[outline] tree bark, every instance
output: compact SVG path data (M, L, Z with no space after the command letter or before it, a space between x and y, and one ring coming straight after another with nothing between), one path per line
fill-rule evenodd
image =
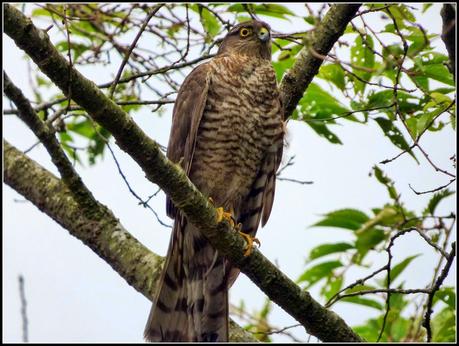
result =
M454 77L455 82L456 81L455 74L455 42L456 32L455 28L456 12L455 8L453 4L444 4L441 11L441 15L443 22L442 32L441 37L445 45L448 52L449 58L449 68Z
M334 313L324 308L282 273L256 249L249 258L243 256L244 241L234 233L226 222L217 223L215 207L197 190L180 167L170 162L162 153L157 143L149 138L145 134L123 110L101 92L96 86L68 64L51 43L46 33L36 28L30 20L10 5L6 4L4 8L4 30L32 59L45 74L66 94L71 90L72 99L85 109L92 118L111 132L116 140L118 145L132 157L144 171L148 179L161 187L170 197L176 206L184 212L188 219L204 233L214 247L218 249L238 267L275 302L303 325L309 333L324 341L362 341L342 319ZM330 11L334 8L345 10L350 6L357 10L356 5L335 5ZM297 87L307 85L301 77ZM295 104L295 98L291 98L290 105ZM350 20L352 16L344 15L342 17ZM146 279L152 273L143 273ZM117 255L124 257L123 251ZM305 72L297 70L298 74Z

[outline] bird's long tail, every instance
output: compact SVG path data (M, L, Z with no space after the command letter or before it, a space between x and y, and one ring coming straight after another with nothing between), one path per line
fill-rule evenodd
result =
M228 284L229 266L227 261L218 254L198 229L188 223L184 217L177 215L175 222L167 257L155 299L149 316L144 334L146 341L228 341Z

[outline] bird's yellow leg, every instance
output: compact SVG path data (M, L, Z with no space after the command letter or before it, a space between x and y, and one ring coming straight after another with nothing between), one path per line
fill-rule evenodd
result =
M217 224L225 220L230 224L232 228L236 229L241 236L243 237L247 244L244 251L244 257L249 256L253 251L253 245L255 242L258 246L262 246L260 242L257 238L252 236L249 234L245 233L241 230L242 224L240 223L236 225L235 220L233 216L233 211L227 212L222 208L224 207L220 207L216 209L217 215ZM214 200L210 196L208 199L211 204L215 206Z
M230 212L226 212L223 208L224 207L220 207L216 209L217 215L217 223L219 223L223 221L224 220L228 221L228 222L233 229L235 226L235 221L232 215L233 214L230 210ZM212 198L210 197L209 196L209 200L214 206L214 202Z
M243 226L239 223L236 227L237 230L239 234L243 237L247 244L244 251L244 257L246 257L250 255L253 251L253 244L256 243L260 248L261 244L260 241L255 237L250 235L250 234L245 233L241 230L241 226Z

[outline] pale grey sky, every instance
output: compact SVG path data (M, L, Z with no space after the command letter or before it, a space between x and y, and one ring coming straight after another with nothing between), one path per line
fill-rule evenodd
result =
M25 289L28 303L29 339L36 342L142 342L142 333L150 308L150 302L126 283L102 259L28 202L17 202L24 199L4 183L3 202L3 342L21 342L21 320L17 277L21 273L25 278ZM370 213L372 207L380 207L389 200L385 188L368 175L373 165L398 153L399 149L392 145L374 122L364 125L342 121L332 128L345 145L334 145L319 137L306 124L290 121L288 125L288 146L285 157L295 155L295 165L285 171L285 177L314 181L313 185L299 185L279 180L272 215L266 227L257 232L262 244L261 251L295 281L305 268L304 261L310 249L319 244L352 239L348 231L330 228L307 228L319 220L320 215L333 210L350 207ZM171 231L159 225L151 213L139 206L122 180L108 151L103 161L92 167L77 167L79 173L96 198L113 210L122 223L133 235L154 252L165 255ZM431 195L416 196L408 187L408 183L420 190L426 190L448 182L448 178L438 174L419 154L420 166L406 154L392 163L381 168L395 181L407 208L421 212ZM404 273L405 287L420 287L424 285L437 261L437 257L424 242L412 233L401 238L394 247L395 264L410 254L421 254ZM455 132L449 128L423 136L422 145L439 166L451 168L450 156L455 152ZM27 75L27 63L21 58L22 53L5 34L3 48L3 67L15 84L22 88L27 96L32 96ZM135 120L147 134L162 144L168 143L172 106L168 106L161 118L144 108L135 116ZM144 176L141 170L134 161L112 144L122 168L134 190L144 198L157 190ZM248 310L260 309L265 299L264 294L241 273L231 292L231 302L237 305L242 298ZM34 136L15 116L3 116L4 138L20 149L24 150L37 141ZM336 304L334 310L350 324L354 325L376 315L377 311L346 303ZM434 4L418 22L434 34L441 31L440 4ZM81 69L87 77L98 82L112 80L120 63L113 58L113 65L103 69ZM301 18L288 22L265 18L276 31L288 32L295 28L307 28ZM276 305L270 319L273 325L282 327L297 323ZM57 170L53 167L45 150L39 147L30 152L29 156L57 175ZM153 199L151 204L165 222L172 223L165 215L163 194ZM368 257L365 263L376 269L387 259L383 253ZM448 213L457 209L452 197L440 204L440 213ZM363 276L366 271L350 270L347 283ZM296 13L302 16L305 12L303 4L288 4ZM302 328L296 328L292 331L297 337L306 340L306 334ZM447 52L438 38L433 44L442 54ZM451 270L446 282L451 285L455 282L455 270ZM377 27L379 18L376 14L370 21ZM314 297L318 299L318 287L311 290ZM278 336L275 341L288 340ZM3 107L10 108L7 101Z

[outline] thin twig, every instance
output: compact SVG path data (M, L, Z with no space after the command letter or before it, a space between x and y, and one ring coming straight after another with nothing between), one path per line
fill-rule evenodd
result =
M456 178L453 178L446 184L430 190L420 192L415 190L411 185L412 184L408 184L408 185L413 192L417 195L425 194L430 193L436 192L441 190L447 187L455 181L456 181Z
M73 67L73 65L71 53L71 48L70 31L68 25L66 13L68 5L64 5L64 15L63 20L65 27L67 35L67 41L68 49L67 53L69 62L68 77L68 82L67 97L68 101L67 106L64 113L66 114L69 109L71 104L72 94L71 86L72 84L72 74L71 74Z
M424 318L423 325L426 329L427 333L427 342L431 342L432 336L432 332L430 322L431 319L433 300L435 294L440 288L448 274L455 256L456 252L456 242L451 243L452 250L448 255L446 264L442 271L441 275L440 275L432 288L432 292L429 295L428 299L426 312Z
M160 4L156 6L155 6L147 17L144 22L128 50L125 55L117 74L110 88L109 95L110 98L112 98L117 84L121 76L123 70L132 52L141 36L143 32L147 26L150 20L163 5L164 4Z
M114 152L111 147L109 143L108 139L99 132L95 123L93 119L88 116L85 116L88 118L96 133L105 143L110 152L113 159L117 167L119 173L129 190L132 195L139 201L139 205L141 205L145 208L149 209L155 216L158 222L163 226L168 228L172 228L172 226L167 224L160 219L158 213L147 203L151 198L145 201L133 190L123 172Z
M27 302L25 294L24 281L24 277L20 274L18 278L19 284L19 291L21 306L22 329L22 341L25 343L29 342L28 341L28 327L27 306Z
M275 178L280 181L286 181L301 184L301 185L312 184L315 182L311 181L305 181L289 178L279 177Z

